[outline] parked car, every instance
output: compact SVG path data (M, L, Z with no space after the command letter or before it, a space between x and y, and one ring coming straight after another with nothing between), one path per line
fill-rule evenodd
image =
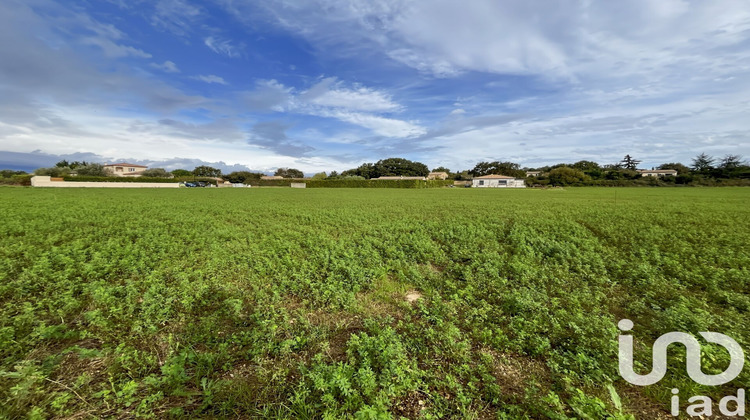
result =
M184 183L185 187L192 187L190 188L199 187L206 187L211 185L207 182L203 181L189 181L191 182L186 182Z

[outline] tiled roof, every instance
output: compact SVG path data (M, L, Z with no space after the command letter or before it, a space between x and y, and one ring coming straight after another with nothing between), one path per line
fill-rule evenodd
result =
M501 175L491 174L492 175L488 175L477 177L473 178L475 179L516 179L513 177Z
M102 165L106 167L115 166L130 167L147 168L147 166L140 165L127 163L118 163L114 164L108 164Z

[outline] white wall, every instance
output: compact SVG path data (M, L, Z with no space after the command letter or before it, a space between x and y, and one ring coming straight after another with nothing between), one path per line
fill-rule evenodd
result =
M525 188L525 184L524 180L520 179L509 179L505 180L495 179L475 179L471 182L473 187L482 188ZM480 181L484 181L483 185L479 185Z
M51 181L51 176L35 176L31 178L31 183L33 187L44 187L67 188L179 188L179 183L150 183L128 182L77 182Z

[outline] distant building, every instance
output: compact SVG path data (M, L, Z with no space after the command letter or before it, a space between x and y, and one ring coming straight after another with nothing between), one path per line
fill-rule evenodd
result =
M427 177L428 180L446 180L449 176L449 174L445 172L430 172Z
M537 177L541 175L541 171L527 171L526 174L527 177Z
M284 177L280 176L261 176L260 180L277 180L284 179Z
M105 169L112 173L115 176L141 176L141 173L149 167L141 165L126 163L116 163L114 164L107 164L103 165Z
M677 176L678 172L672 169L668 169L664 170L638 170L642 177L656 177L673 176Z
M377 178L372 178L375 180L423 180L427 179L425 177L413 176L384 176Z
M474 178L472 181L472 187L485 188L525 188L526 186L524 180L502 175L496 175L492 174Z

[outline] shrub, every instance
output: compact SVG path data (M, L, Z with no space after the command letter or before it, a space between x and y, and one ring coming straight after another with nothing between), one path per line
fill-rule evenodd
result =
M166 178L170 178L174 176L173 175L169 173L164 169L162 168L152 168L146 170L141 173L141 176L146 177Z
M448 186L453 184L453 180L431 180L427 181L423 180L376 180L338 179L336 180L310 180L306 182L308 188L413 188L438 188Z
M108 171L102 164L92 163L84 166L78 167L75 171L78 175L89 176L111 176L111 172Z
M72 170L66 167L52 167L50 168L39 168L34 171L35 175L43 176L60 177L68 176Z

